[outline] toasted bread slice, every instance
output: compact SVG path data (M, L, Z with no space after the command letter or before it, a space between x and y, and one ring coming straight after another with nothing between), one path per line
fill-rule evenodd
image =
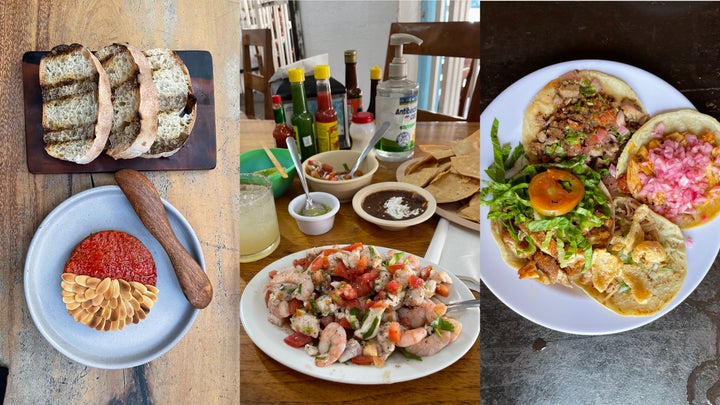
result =
M113 115L110 84L107 76L99 61L87 48L80 44L75 43L68 45L57 45L41 59L39 67L39 79L43 101L42 123L44 131L43 139L47 153L56 158L82 164L91 163L104 149L109 135Z
M112 91L113 117L108 147L107 154L116 159L129 159L137 157L148 151L156 137L158 118L158 99L149 64L143 53L131 45L115 43L97 50L96 55L107 73Z
M194 125L196 117L196 99L192 87L190 75L183 61L176 53L169 49L159 48L144 51L152 70L152 75L158 94L159 105L157 138L148 152L141 156L149 158L169 157L179 151L188 139Z

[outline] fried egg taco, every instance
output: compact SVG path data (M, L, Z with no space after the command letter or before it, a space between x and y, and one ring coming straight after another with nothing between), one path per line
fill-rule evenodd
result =
M645 205L629 197L616 197L613 202L615 217L615 225L613 238L607 248L594 249L591 270L582 278L576 279L576 284L599 303L618 314L625 316L645 316L654 314L662 310L675 297L682 287L687 270L687 260L683 235L679 227Z
M557 163L583 155L587 164L594 169L606 168L616 160L630 136L646 121L648 117L638 96L629 85L619 78L602 72L590 70L574 70L554 79L535 95L524 113L522 143L531 163Z
M491 134L495 158L493 163L486 171L490 180L485 180L481 193L481 203L489 206L488 217L493 235L505 262L518 272L519 278L531 279L544 284L559 284L571 286L574 280L590 268L593 249L607 246L611 239L614 225L610 196L602 181L599 173L586 165L584 160L579 157L560 163L527 164L513 173L511 168L524 158L524 151L520 145L512 149L509 145L501 146L497 136L497 122L495 120Z
M709 222L720 212L720 122L708 115L689 109L683 109L657 115L646 122L632 137L625 147L617 163L616 175L619 188L684 229Z

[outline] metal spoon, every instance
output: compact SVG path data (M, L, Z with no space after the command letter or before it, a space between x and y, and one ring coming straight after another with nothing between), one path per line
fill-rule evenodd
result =
M289 150L298 175L306 196L305 206L300 210L300 215L307 216L316 216L327 211L327 207L321 203L316 202L311 199L300 157L295 139L289 136L286 140L287 146Z
M462 309L466 308L479 307L480 303L480 299L478 298L479 299L474 299L462 301L451 303L446 305L446 309L448 312L452 310Z
M348 174L349 178L355 178L355 173L367 155L384 134L390 126L390 122L384 122L376 131L372 138L362 151L360 155L352 168Z

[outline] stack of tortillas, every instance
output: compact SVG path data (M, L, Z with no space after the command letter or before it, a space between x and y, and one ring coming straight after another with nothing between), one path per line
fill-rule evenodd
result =
M459 216L475 222L479 222L480 190L479 130L462 140L454 142L450 145L419 145L420 149L427 154L408 167L402 181L419 186L424 188L434 196L438 204L454 203L460 205L456 212Z

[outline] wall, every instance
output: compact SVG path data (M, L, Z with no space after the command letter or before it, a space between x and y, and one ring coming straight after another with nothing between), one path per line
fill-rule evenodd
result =
M353 49L358 50L358 83L363 91L363 109L368 107L370 89L370 68L376 64L384 69L385 58L390 24L397 21L413 21L419 2L398 0L376 1L328 1L300 0L299 5L306 57L327 53L332 76L344 84L345 79L344 50Z

